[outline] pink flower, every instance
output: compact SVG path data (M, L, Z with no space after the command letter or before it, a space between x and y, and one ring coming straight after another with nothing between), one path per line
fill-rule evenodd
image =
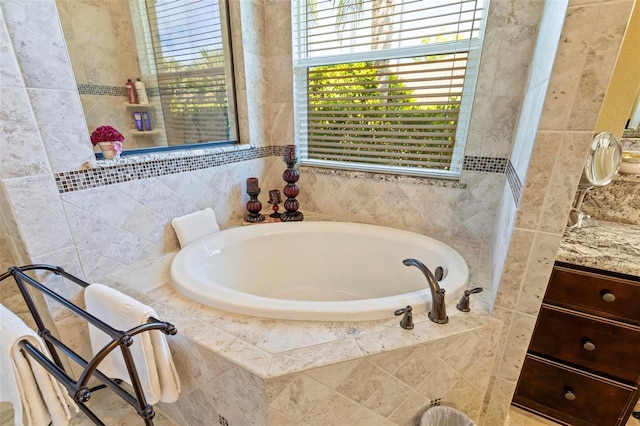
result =
M113 150L117 153L121 153L123 149L123 145L121 141L113 141L112 144Z
M117 142L118 145L114 144L114 148L119 147L119 151L122 152L122 141L124 141L124 137L121 133L111 126L104 125L106 126L101 126L94 130L91 135L91 141L94 146L101 142Z

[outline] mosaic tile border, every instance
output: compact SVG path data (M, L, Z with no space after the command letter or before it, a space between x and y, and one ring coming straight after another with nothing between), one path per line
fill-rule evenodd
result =
M123 86L98 85L94 84L77 84L77 89L80 95L85 95L108 96L118 96L127 97L127 89ZM147 94L150 98L151 97L159 96L159 88L155 87L156 88L146 88Z
M506 174L509 185L516 207L518 206L520 201L522 190L522 183L513 166L510 160L508 163Z
M284 146L255 147L251 146L235 146L230 148L218 148L189 151L175 151L171 153L154 153L137 157L124 157L117 159L88 163L86 169L57 173L54 177L59 192L64 193L135 180L197 170L272 156L283 156ZM453 180L395 175L367 172L359 172L304 166L309 168L320 174L330 174L358 178L376 179L387 181L409 181L437 186L457 188L466 188L466 184ZM503 158L483 157L465 157L463 170L504 173L508 160ZM517 180L519 186L517 197L518 203L522 184Z
M202 155L183 156L171 158L159 158L143 161L125 163L127 159L107 160L101 166L88 165L93 168L57 173L54 177L59 193L65 193L146 178L202 169L277 155L282 155L283 148L267 146L248 149L223 150ZM124 164L117 164L120 160Z
M476 171L498 173L505 173L507 166L508 160L507 158L491 157L487 157L465 156L463 163L463 170L472 171Z
M80 95L87 95L110 96L120 96L127 97L127 91L125 87L104 85L88 84L77 84L77 88Z

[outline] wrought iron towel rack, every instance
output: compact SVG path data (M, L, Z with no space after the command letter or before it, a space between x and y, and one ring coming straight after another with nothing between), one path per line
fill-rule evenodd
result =
M155 413L152 406L147 403L132 354L130 347L134 343L133 337L141 333L157 329L168 335L177 335L177 328L170 323L151 318L147 323L124 331L115 329L42 284L25 273L27 271L48 271L65 278L82 287L86 287L90 284L68 273L62 267L42 264L35 264L19 267L13 266L0 276L0 282L11 276L13 277L37 326L37 333L43 340L51 355L52 360L25 340L18 343L21 349L33 358L65 387L80 409L95 425L106 426L85 404L91 397L93 391L106 388L110 389L135 409L138 415L142 417L146 426L152 426ZM25 284L29 285L50 297L111 337L111 341L106 345L88 362L50 333L45 326L34 302ZM116 348L120 348L127 368L134 395L130 393L120 385L121 380L109 378L98 370L98 365ZM58 350L84 369L77 380L69 376L62 364ZM88 382L92 376L102 383L92 388L87 387Z

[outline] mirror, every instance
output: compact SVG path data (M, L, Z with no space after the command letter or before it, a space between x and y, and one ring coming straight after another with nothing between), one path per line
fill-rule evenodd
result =
M228 3L223 0L114 0L105 1L84 0L56 0L65 39L88 127L89 133L101 125L112 126L124 135L123 155L166 149L238 143L238 137L228 18ZM137 103L145 96L138 96L138 102L129 102L126 85L129 78L134 84L139 77L144 84L149 103Z
M619 167L622 155L622 149L618 139L613 133L604 132L597 135L592 141L581 179L580 185L589 187L602 186L609 184L617 172Z
M589 216L584 214L581 210L582 204L587 193L594 187L599 187L604 186L610 183L618 171L622 157L622 147L618 139L614 134L607 132L603 132L595 136L591 144L578 189L577 198L574 207L570 210L568 226L571 228L577 228L596 225Z

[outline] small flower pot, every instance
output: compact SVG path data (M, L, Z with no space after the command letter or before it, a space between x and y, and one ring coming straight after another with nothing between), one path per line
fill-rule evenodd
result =
M120 157L120 151L116 150L113 145L113 142L98 142L98 146L99 146L102 152L105 159L116 158Z

